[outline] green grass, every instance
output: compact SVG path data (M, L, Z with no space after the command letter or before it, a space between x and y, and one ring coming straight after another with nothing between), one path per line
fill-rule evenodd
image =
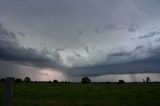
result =
M68 106L160 106L160 84L125 84L123 85L113 84L107 85L109 84L90 84L86 85L80 84L55 84L43 83L45 84L39 83L23 83L19 84L15 84L14 90L13 105L16 106ZM0 95L2 95L3 95L3 87L1 83L0 85ZM3 98L2 96L0 98L0 106L1 106Z

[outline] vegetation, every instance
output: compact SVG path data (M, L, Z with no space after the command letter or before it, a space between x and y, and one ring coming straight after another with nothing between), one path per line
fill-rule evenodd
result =
M13 105L16 106L36 106L34 105L41 106L160 106L160 84L158 83L153 83L155 84L150 83L132 84L67 84L63 83L63 84L42 83L16 83L14 88ZM2 106L3 94L3 83L0 83L0 106Z
M81 79L81 83L84 84L92 83L91 82L91 80L87 77L85 77Z
M25 77L24 80L24 82L28 83L29 82L32 80L28 77Z
M124 84L126 82L123 80L119 80L119 84Z
M53 80L53 83L58 83L58 80Z
M149 83L150 82L150 78L148 77L146 77L146 82Z

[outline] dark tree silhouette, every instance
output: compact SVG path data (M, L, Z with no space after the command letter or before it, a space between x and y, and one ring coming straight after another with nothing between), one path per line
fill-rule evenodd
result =
M53 83L58 83L58 80L53 80Z
M145 80L145 79L142 79L143 83L147 82Z
M146 83L149 83L150 81L150 77L146 77Z
M3 82L5 81L5 78L1 78L0 81Z
M119 80L119 84L124 84L126 82L123 80Z
M86 84L91 83L91 80L87 77L85 77L81 79L81 83Z
M24 80L24 82L28 82L27 83L31 81L32 80L28 77L25 77Z

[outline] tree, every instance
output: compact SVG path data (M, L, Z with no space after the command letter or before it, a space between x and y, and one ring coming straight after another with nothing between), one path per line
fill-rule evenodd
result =
M119 84L124 84L126 82L123 80L119 80Z
M84 77L81 79L81 83L86 84L91 83L91 81L88 77Z
M1 78L0 80L1 82L5 82L5 78Z
M142 79L143 83L145 83L145 79Z
M24 80L24 82L30 82L32 80L28 77L25 77Z
M53 80L53 83L58 83L58 80Z
M150 81L150 77L146 77L146 83L149 83Z
M51 83L51 81L48 81L48 83Z

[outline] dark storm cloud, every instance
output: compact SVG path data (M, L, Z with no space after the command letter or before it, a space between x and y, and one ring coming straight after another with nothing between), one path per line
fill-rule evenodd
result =
M136 47L133 51L129 52L125 51L113 53L108 55L109 56L115 57L116 55L116 57L119 56L126 56L124 57L130 56L136 52L139 51L140 51L145 47L142 45L140 45Z
M150 54L150 55L143 58L137 58L135 54L139 51L143 56L144 51L143 53L145 47L141 45L142 46L137 46L133 51L129 52L121 52L110 54L108 56L113 58L107 59L105 61L99 64L91 65L86 66L78 67L71 68L67 70L71 75L80 76L96 76L108 74L128 74L145 73L160 73L160 49L157 45L157 47L153 49L154 48L147 48L147 50L146 52ZM119 61L119 58L117 57L125 57L129 59L126 61ZM113 59L117 59L117 62L115 62L111 64L107 64L110 59L113 60Z
M140 29L138 26L138 25L132 23L129 27L128 30L130 32L135 32Z
M111 56L125 56L130 55L130 52L117 52L119 53L115 53L108 55Z
M160 31L152 31L154 32L150 32L147 34L139 37L139 39L142 39L152 37L160 34Z
M3 28L3 26L1 22L0 24L0 40L1 42L6 41L14 42L18 40L17 39L14 33L10 31L6 30L8 29Z
M64 48L56 48L53 53L54 53L54 54L62 51L66 49Z
M60 55L57 52L53 54L53 59L48 58L47 55L47 51L45 50L43 50L39 52L38 50L31 48L25 48L19 45L16 37L14 33L10 31L9 31L2 26L2 24L0 24L0 60L13 62L19 64L34 66L39 67L49 67L56 68L60 67L61 59ZM60 49L56 50L59 51L59 50Z
M16 32L23 37L25 37L25 34L22 32Z
M72 53L76 56L76 57L81 58L81 55L79 53L75 52Z
M15 32L20 32L16 34L6 29L0 24L0 60L30 66L38 67L59 68L63 68L63 72L67 74L75 75L79 76L84 75L94 76L108 74L115 74L153 72L159 72L159 48L156 48L144 50L144 46L137 46L133 51L129 51L132 47L137 45L137 41L132 44L128 43L127 39L131 38L130 34L134 34L141 35L141 27L142 31L146 32L147 27L151 27L151 24L155 24L159 25L159 21L160 17L159 13L160 9L159 2L158 0L153 1L149 0L120 0L122 1L114 0L104 0L100 1L92 0L61 0L63 1L57 0L52 1L50 0L20 0L22 1L14 0L15 1L9 0L0 0L0 21L2 22L11 29ZM48 50L43 50L39 51L31 47L27 49L21 45L27 46L28 43L35 45L40 49L44 48L40 45L43 41L47 44L46 48L50 48L50 46L61 47L66 47L66 49L62 48L53 49L50 53ZM114 49L117 45L121 46L126 44L127 42L129 50L116 52L109 54L110 49ZM136 38L136 39L140 39L149 38L156 35L160 34L160 31L156 31L154 32L150 31L150 33ZM66 58L66 63L68 62L72 67L63 66L61 56L65 60ZM17 35L25 36L26 39L20 38ZM98 53L94 47L100 49ZM85 47L82 47L82 40L84 43ZM74 36L75 32L80 36ZM61 51L65 51L60 55ZM92 44L94 45L92 50ZM142 42L143 44L147 42Z
M160 56L159 56L155 58L155 56L141 60L137 60L129 62L115 64L107 65L98 65L82 67L78 67L71 69L67 70L69 71L71 75L80 76L96 76L108 74L127 74L144 73L160 73L160 68L159 70L160 63L159 65L160 60Z

